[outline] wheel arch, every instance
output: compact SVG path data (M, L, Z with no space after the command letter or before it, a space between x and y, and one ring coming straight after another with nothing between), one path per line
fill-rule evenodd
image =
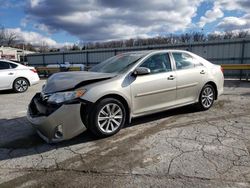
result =
M96 104L100 101L106 98L113 98L118 100L124 105L126 112L126 123L129 123L131 120L131 116L130 114L131 110L127 101L124 97L118 94L109 94L105 95L98 99L95 103Z

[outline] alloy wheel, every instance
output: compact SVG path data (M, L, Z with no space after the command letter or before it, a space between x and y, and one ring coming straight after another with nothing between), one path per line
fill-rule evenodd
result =
M107 133L111 133L115 131L119 128L122 123L124 117L123 112L120 106L114 103L108 103L99 111L98 118L98 125L102 132Z
M202 105L206 108L208 108L213 104L214 98L214 92L212 88L211 87L207 87L203 90L201 98Z
M28 86L28 84L26 80L20 79L21 80L17 80L15 83L15 87L18 92L23 92L27 90Z

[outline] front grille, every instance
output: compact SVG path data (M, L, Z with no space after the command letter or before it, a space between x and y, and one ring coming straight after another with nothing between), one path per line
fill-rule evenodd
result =
M47 102L48 98L49 97L43 97L45 96L40 93L37 93L32 99L32 100L29 106L30 115L34 117L37 116L48 116L58 109L62 105L55 104L51 104Z

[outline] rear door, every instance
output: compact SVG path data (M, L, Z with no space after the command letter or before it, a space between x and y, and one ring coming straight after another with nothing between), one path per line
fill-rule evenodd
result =
M133 103L133 114L144 114L163 109L174 104L176 97L176 78L175 71L173 71L172 67L168 53L159 53L153 55L144 61L139 67L145 67L151 70L151 74L145 75L137 76L131 86L132 97Z
M183 104L193 102L199 97L199 94L201 89L204 85L206 80L207 73L207 69L203 65L198 63L192 56L187 53L183 52L172 52L172 58L174 59L176 71L177 91L176 102L179 104Z
M12 84L15 78L15 71L12 67L10 63L4 61L0 61L0 89L7 89L12 88Z

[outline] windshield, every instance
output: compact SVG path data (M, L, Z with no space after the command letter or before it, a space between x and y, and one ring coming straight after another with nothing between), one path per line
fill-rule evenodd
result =
M91 72L95 72L110 73L118 73L126 71L129 67L135 63L146 54L142 53L128 53L126 54L121 54L110 58L102 62L90 69Z

